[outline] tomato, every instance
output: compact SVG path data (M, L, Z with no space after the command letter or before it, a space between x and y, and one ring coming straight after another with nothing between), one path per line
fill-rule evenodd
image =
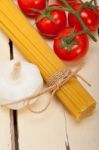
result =
M50 5L47 9L44 10L43 14L43 18L36 23L36 25L41 34L42 34L48 37L52 37L56 36L58 32L64 28L65 28L66 24L67 24L67 20L65 12L62 10L55 9L53 8L58 6L60 5L52 4L54 5ZM38 13L35 18L36 20L36 21L42 17L42 14Z
M76 35L75 36L72 40L70 40L70 36L73 36L71 35L76 34L76 31L73 32L75 33L72 33L73 29L74 28L69 27L67 28L66 28L59 32L57 37L54 41L53 48L54 46L54 50L57 56L61 59L65 61L73 61L81 59L87 52L88 50L89 45L89 41L87 36L86 34Z
M99 26L99 13L98 9L95 9L93 10L87 7L83 8L82 8L80 12L80 16L85 24L88 28L90 31L95 31ZM83 29L82 28L82 27L78 20L73 14L69 13L68 17L69 23L69 25L73 27L74 26L79 30ZM73 5L73 9L76 10L78 10L81 6L80 2L79 4L78 2L77 4Z
M35 11L34 13L33 9L37 9L41 10L45 9L46 5L46 0L18 0L18 2L19 6L24 13L29 16L31 16L35 15Z

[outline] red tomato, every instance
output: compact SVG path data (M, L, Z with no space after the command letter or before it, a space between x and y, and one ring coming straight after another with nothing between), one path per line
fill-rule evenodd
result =
M46 0L18 0L19 7L20 7L23 12L27 15L31 16L35 15L35 11L34 13L33 9L37 9L41 10L45 9L46 5Z
M56 36L58 32L64 28L65 28L67 21L66 15L64 11L62 10L58 10L58 8L56 9L51 10L49 9L55 7L53 6L58 6L60 5L52 4L54 5L50 5L48 9L44 10L44 16L41 20L36 23L36 25L41 34L42 34L48 37L52 37ZM37 22L37 20L43 15L39 13L38 13L35 18ZM49 15L52 19L48 18Z
M88 50L89 45L89 41L87 36L86 34L78 35L74 37L72 42L66 41L67 38L69 38L73 29L73 28L68 27L68 28L63 29L58 35L56 39L54 41L54 45L53 45L55 53L56 53L59 58L65 61L73 61L81 59L87 52ZM74 33L76 33L75 31Z
M93 10L89 8L85 7L87 8L82 8L80 12L80 16L85 24L88 28L90 31L95 31L99 26L99 10L95 9ZM73 27L74 26L79 30L83 29L82 28L82 27L78 20L73 14L69 13L68 19L69 21L69 25ZM78 10L81 6L81 5L82 4L78 3L74 5L73 8L74 10Z

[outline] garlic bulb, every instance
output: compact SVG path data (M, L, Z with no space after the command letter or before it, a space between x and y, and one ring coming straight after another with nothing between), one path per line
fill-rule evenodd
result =
M0 64L0 104L2 104L6 102L17 100L19 100L35 94L39 93L39 92L43 86L43 80L39 70L36 65L28 63L29 62L23 62L9 61L9 62L2 64ZM14 109L18 109L24 106L19 104L13 104L15 105L11 105L10 108Z

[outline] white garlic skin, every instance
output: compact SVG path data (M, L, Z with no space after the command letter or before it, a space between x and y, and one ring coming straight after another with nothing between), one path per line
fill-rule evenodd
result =
M12 77L13 68L16 63L16 61L12 61L2 64L0 64L0 103L4 103L6 102L19 100L30 96L39 93L43 86L43 79L37 66L35 65L24 61L20 62L21 64L20 74L19 74L18 78L14 80ZM11 106L12 109L18 109L22 107L18 103L17 107L14 108L14 105Z

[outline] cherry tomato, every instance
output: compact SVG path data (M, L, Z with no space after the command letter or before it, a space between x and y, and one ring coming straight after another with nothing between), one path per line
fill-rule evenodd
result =
M59 8L55 9L54 8L55 5L55 7L60 5L52 4L54 5L51 5L45 10L44 11L44 15L42 19L36 23L36 25L41 34L43 34L43 35L48 37L52 37L56 36L58 32L64 28L65 28L66 24L67 24L67 20L65 12L62 10L57 9ZM36 21L42 17L42 14L38 13L35 18L36 20Z
M64 29L60 32L59 32L57 37L54 41L54 46L53 44L54 50L57 56L61 59L65 61L73 61L81 59L87 52L88 50L89 45L89 41L87 36L86 34L76 35L76 31L74 31L74 33L72 33L73 29L74 28L69 27ZM70 36L71 38L73 34L75 34L75 37L71 40Z
M18 0L18 2L19 6L24 13L29 16L34 16L35 15L35 11L34 13L33 9L37 9L42 10L46 7L46 0Z
M80 16L85 24L88 28L90 31L95 31L99 26L99 10L97 9L95 9L93 10L87 7L83 8L82 8L80 12ZM68 17L69 23L69 25L73 27L74 26L79 30L83 29L82 28L82 27L79 21L78 20L73 14L69 13ZM79 4L78 2L77 4L73 5L73 9L76 10L78 10L81 6L80 2Z

